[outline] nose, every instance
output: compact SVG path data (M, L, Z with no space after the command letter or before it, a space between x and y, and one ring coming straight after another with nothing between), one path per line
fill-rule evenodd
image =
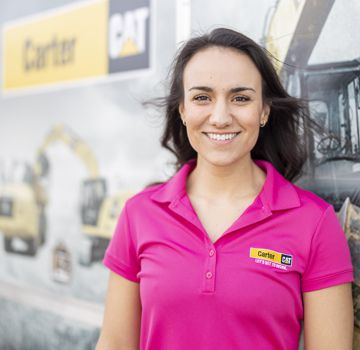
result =
M227 103L228 102L223 99L219 99L214 103L209 120L210 124L218 128L222 128L227 126L231 124L232 120L232 117Z

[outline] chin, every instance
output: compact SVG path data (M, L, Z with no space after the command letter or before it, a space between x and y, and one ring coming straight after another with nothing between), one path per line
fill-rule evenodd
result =
M223 155L216 156L212 156L206 155L208 156L202 157L204 161L212 165L212 166L221 167L225 167L232 166L240 162L243 157L231 157Z

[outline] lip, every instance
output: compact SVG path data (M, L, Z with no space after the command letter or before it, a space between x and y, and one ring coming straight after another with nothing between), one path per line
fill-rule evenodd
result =
M226 132L203 132L203 133L207 138L207 139L213 143L218 144L228 144L234 141L241 132L235 132L237 131L232 132L228 131ZM228 134L236 134L236 136L231 139L223 140L217 140L213 139L208 136L208 133L223 135Z
M230 134L235 133L237 134L241 132L239 131L228 131L224 132L214 131L209 131L207 132L203 132L204 134L208 134L210 133L223 135L224 134Z

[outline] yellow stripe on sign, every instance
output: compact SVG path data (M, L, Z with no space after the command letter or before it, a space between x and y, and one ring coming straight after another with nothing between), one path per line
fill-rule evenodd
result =
M272 250L260 248L255 248L251 247L250 250L250 257L255 258L266 260L278 263L282 263L281 260L282 253L277 252Z
M38 16L34 19L21 22L11 25L5 25L3 35L4 75L3 91L8 91L42 85L94 77L107 74L108 69L107 48L107 32L108 0L99 0L90 2L80 6L59 12L54 11L51 15Z

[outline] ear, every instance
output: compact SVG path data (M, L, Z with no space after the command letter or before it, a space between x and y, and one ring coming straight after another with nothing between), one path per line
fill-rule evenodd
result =
M269 117L270 111L271 108L269 103L264 103L263 111L262 116L262 120L265 120L263 121L267 122Z
M183 102L180 102L179 105L178 110L181 117L182 119L183 117L184 111L184 107Z

